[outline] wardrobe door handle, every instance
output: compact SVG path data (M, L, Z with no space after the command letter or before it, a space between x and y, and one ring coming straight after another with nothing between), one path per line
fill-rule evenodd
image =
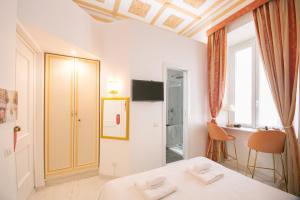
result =
M81 122L81 119L78 119L78 122Z

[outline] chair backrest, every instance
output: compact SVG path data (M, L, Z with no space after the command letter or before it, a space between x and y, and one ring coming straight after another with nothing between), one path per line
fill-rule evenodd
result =
M270 153L283 153L284 151L286 134L284 132L278 131L260 131L253 133L249 138L248 143L248 147L251 149L253 149L259 152Z
M211 139L215 140L219 140L224 141L228 138L227 135L228 135L225 131L225 130L220 127L216 124L212 122L208 122L207 124L208 130L209 135Z

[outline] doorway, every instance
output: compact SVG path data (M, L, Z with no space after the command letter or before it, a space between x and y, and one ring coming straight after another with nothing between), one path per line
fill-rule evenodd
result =
M185 86L186 72L182 70L175 69L171 69L167 68L166 93L166 163L170 163L184 159L185 152L184 151L185 147L184 143L185 139L184 135L185 129L185 101L186 103L185 96Z

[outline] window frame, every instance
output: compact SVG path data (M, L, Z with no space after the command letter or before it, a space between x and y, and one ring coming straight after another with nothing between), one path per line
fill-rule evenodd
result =
M228 57L228 88L227 86L228 97L227 101L231 104L235 105L235 93L236 75L235 73L236 69L235 60L235 56L236 52L250 47L252 48L252 89L251 93L252 95L251 108L252 114L251 118L252 124L242 124L241 123L242 127L257 129L255 128L262 128L265 126L259 123L259 105L260 83L260 60L259 47L256 38L251 38L247 40L240 42L234 45L228 47L229 56ZM235 112L230 113L230 118L235 122ZM281 124L274 128L282 128ZM300 122L299 125L300 127Z
M259 117L259 99L260 85L259 81L260 77L259 70L259 62L260 56L259 47L255 37L249 39L235 44L231 46L228 46L227 50L228 54L227 66L227 76L225 88L224 102L230 105L231 104L235 105L235 63L235 56L234 52L244 49L248 47L252 47L252 79L252 124L242 124L241 123L242 127L255 129L258 128L262 128L258 121ZM296 104L294 120L295 131L299 141L300 146L300 69L298 72L298 79L296 99L298 106L298 108ZM235 116L234 112L230 112L229 116L235 123ZM283 129L281 122L276 128Z

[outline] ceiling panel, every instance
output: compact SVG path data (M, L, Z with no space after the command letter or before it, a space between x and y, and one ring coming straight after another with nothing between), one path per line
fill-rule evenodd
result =
M176 10L172 8L166 8L165 10L160 16L157 21L155 25L160 27L168 29L177 33L184 28L190 23L192 22L194 18L186 14L179 12Z
M119 12L122 13L122 14L134 19L141 20L147 23L151 23L151 21L162 6L160 3L154 0L149 0L145 1L141 0L125 0L127 1L122 0L119 8Z
M157 26L161 28L167 29L181 35L200 41L205 42L206 36L206 31L211 27L223 19L237 10L254 1L255 0L72 0L87 12L96 20L103 23L112 23L117 20L122 20L130 18L142 21L151 25Z

